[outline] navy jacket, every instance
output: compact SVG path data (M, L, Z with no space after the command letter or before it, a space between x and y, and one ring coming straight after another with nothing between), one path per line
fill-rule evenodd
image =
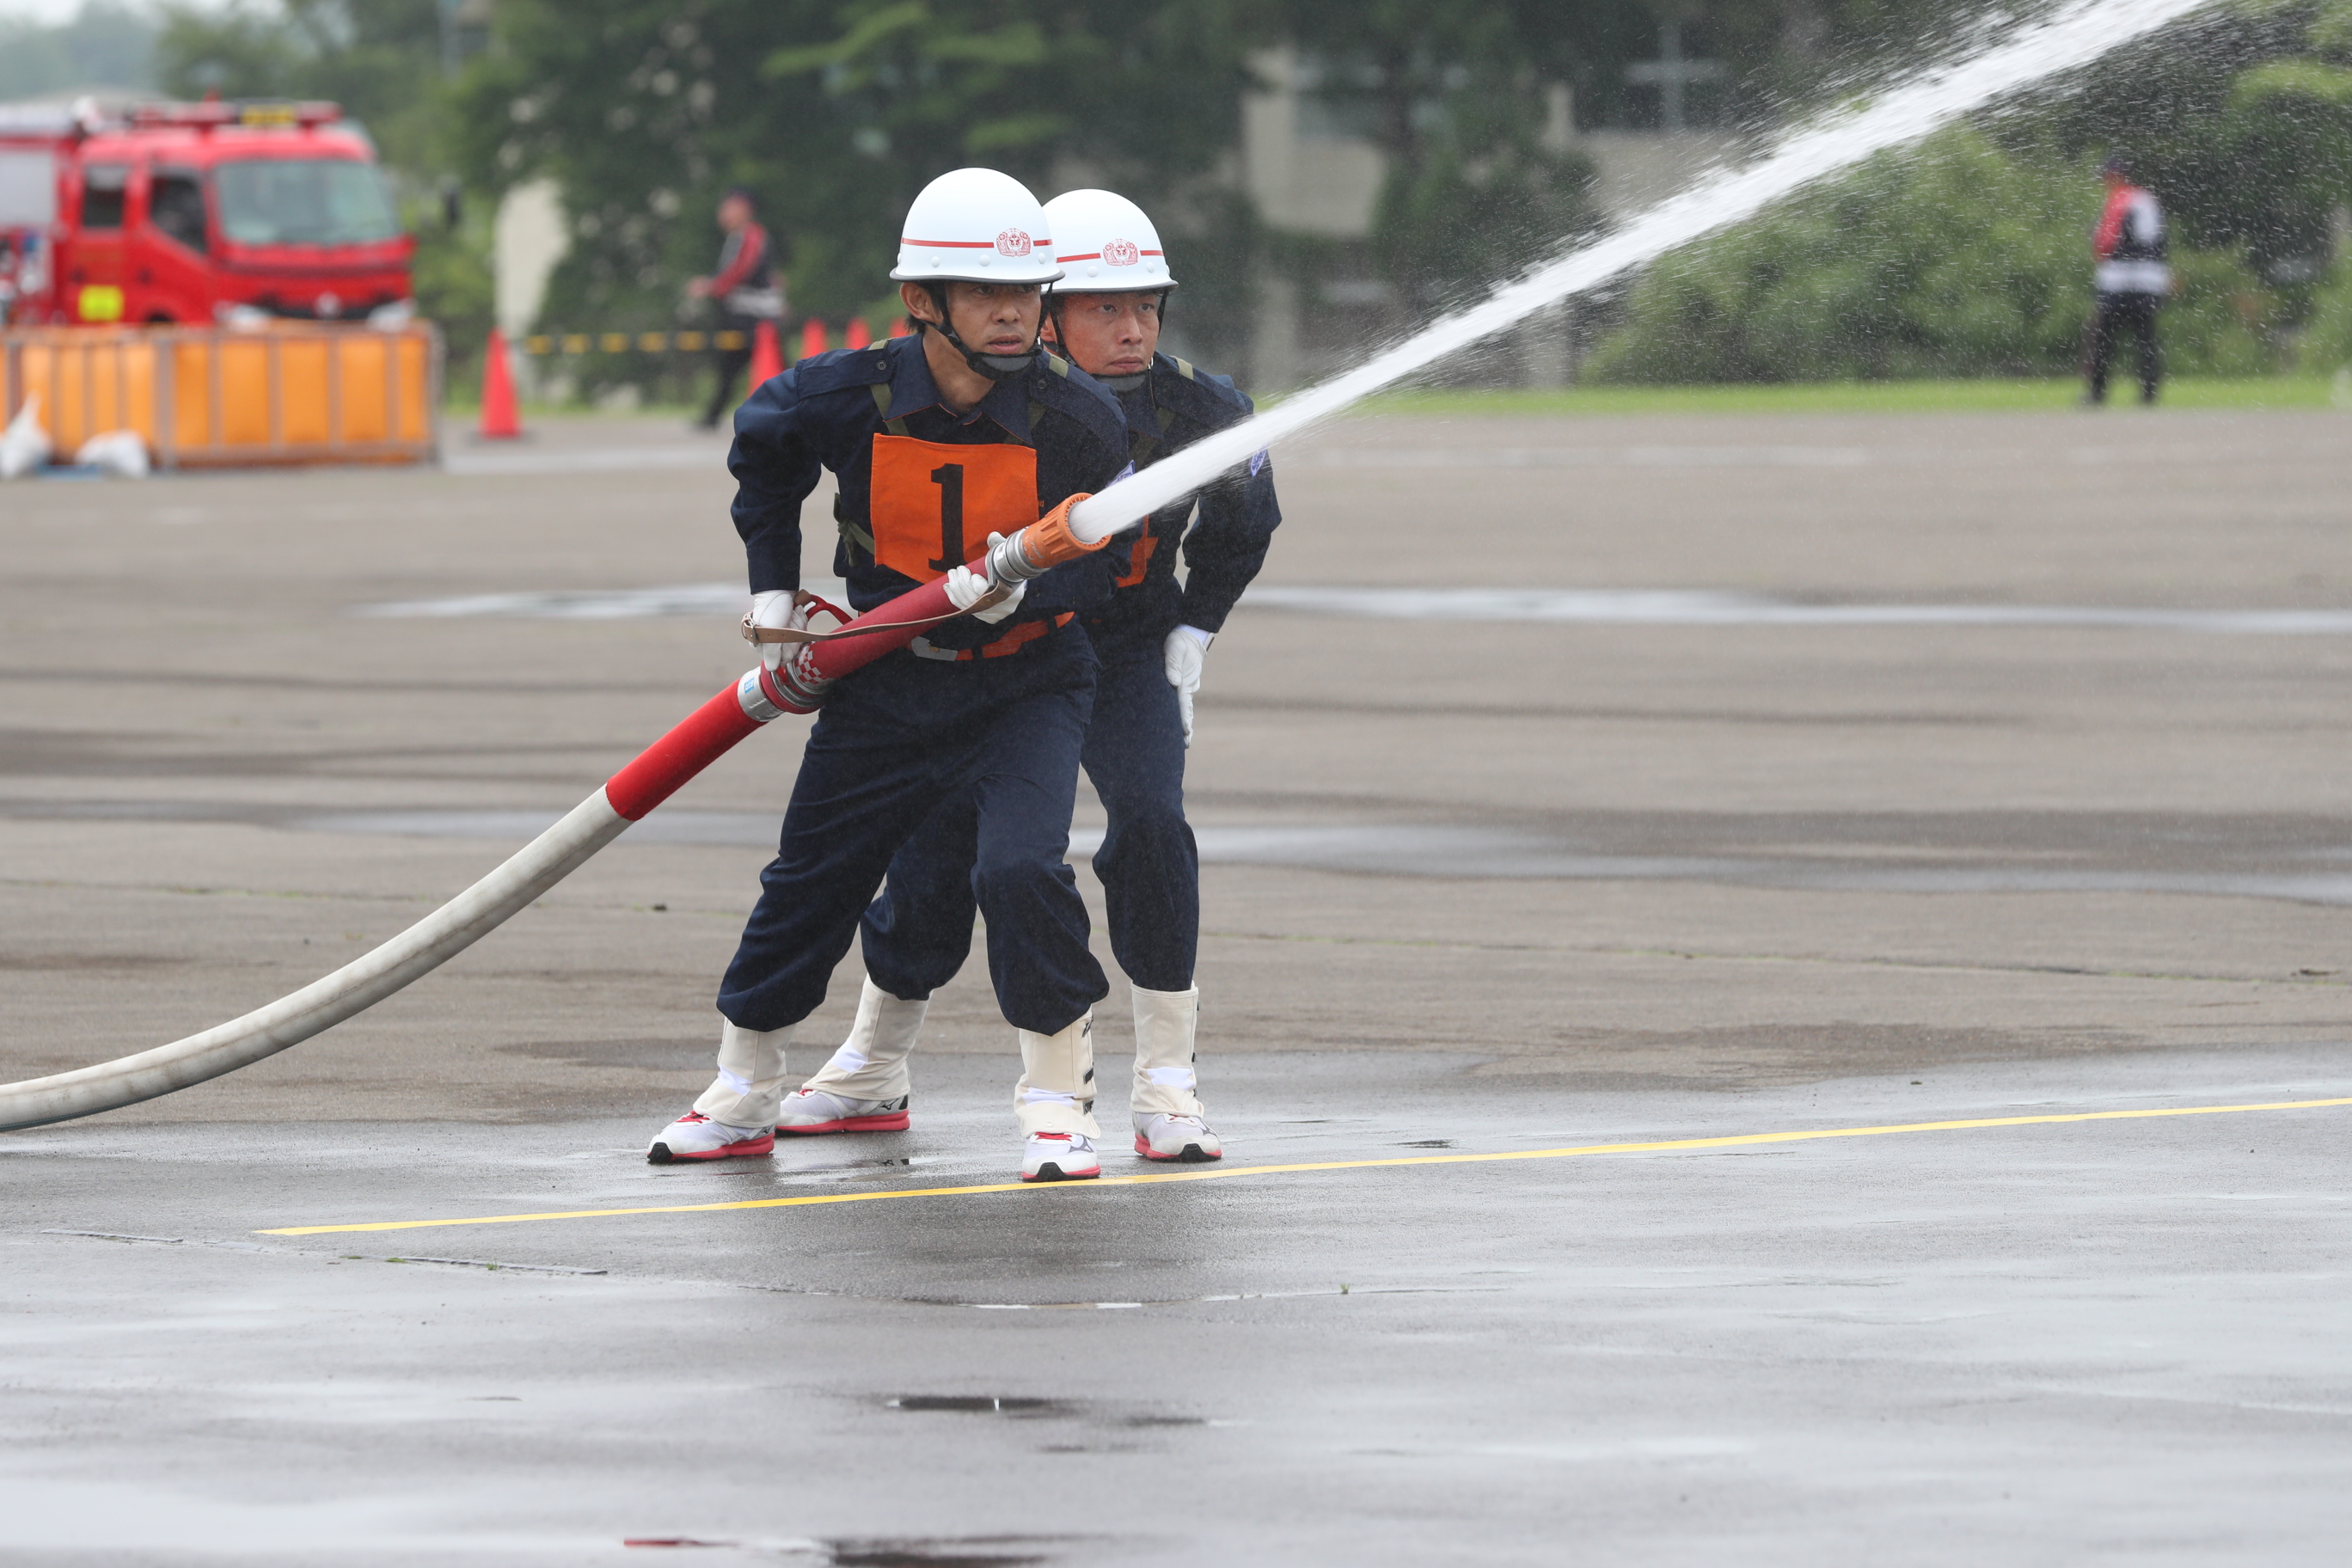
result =
M1131 639L1156 644L1180 623L1214 633L1262 566L1280 517L1269 459L1262 451L1192 497L1149 518L1142 532L1118 535L1108 547L1116 576L1110 603L1087 621L1098 639ZM1130 453L1139 469L1252 414L1254 405L1229 380L1159 353L1145 383L1118 397L1128 419ZM1181 586L1176 580L1180 543L1187 575Z
M751 591L797 588L801 579L801 507L826 468L837 477L835 572L846 582L851 608L860 613L943 573L938 560L968 558L981 547L991 526L1008 533L1074 494L1103 489L1129 462L1127 424L1117 399L1084 374L1042 353L1028 374L996 384L976 408L961 416L945 407L924 357L919 335L813 357L765 383L738 409L729 467L740 485L731 515L747 550ZM1034 505L1025 517L960 526L961 489L929 490L921 481L944 479L950 470L925 468L932 447L992 447L1010 444L1034 451ZM930 505L945 531L937 560L915 563L919 577L877 561L872 494L878 437L895 437L921 459L898 469L902 491ZM993 641L1015 625L1098 606L1108 596L1116 544L1032 581L1017 614L994 626L961 616L925 634L939 647L967 648Z

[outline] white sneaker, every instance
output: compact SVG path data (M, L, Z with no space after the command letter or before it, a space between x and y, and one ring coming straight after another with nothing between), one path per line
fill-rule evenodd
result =
M909 1128L909 1096L885 1100L858 1100L823 1090L802 1089L783 1098L775 1126L776 1133L797 1135L845 1132L898 1131Z
M1025 1139L1021 1179L1026 1183L1095 1179L1100 1175L1099 1160L1092 1140L1082 1133L1042 1132L1028 1135Z
M1135 1132L1134 1152L1150 1160L1163 1162L1201 1163L1214 1162L1222 1157L1222 1142L1200 1115L1136 1112L1132 1118Z
M766 1155L773 1152L773 1131L761 1127L738 1127L714 1121L700 1112L689 1111L658 1133L647 1149L647 1162L655 1164Z

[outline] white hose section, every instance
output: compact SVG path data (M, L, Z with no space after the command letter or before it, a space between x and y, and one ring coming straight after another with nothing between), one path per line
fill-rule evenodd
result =
M212 1029L139 1054L49 1077L0 1086L0 1132L84 1117L163 1095L236 1070L317 1035L395 993L451 958L526 907L619 836L631 823L613 810L602 788L487 876L426 917L357 960L294 994Z

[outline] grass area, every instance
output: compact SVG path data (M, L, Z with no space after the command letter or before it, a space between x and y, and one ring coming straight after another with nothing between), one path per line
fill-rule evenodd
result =
M1411 389L1382 394L1360 405L1360 413L1466 416L1500 415L1589 416L1700 414L1999 413L2074 409L2083 394L2079 379L1999 379L1674 386L1583 385L1554 390L1486 389ZM2339 405L2334 383L2313 376L2168 379L2163 387L2161 408L2256 410L2324 408ZM2133 410L2137 393L2126 387L2111 391L2112 408Z

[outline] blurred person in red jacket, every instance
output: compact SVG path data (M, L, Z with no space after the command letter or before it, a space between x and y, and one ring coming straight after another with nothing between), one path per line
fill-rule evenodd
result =
M714 347L715 384L709 402L697 424L703 429L715 429L733 402L736 380L751 362L752 338L761 321L780 321L786 310L785 296L773 270L769 236L756 221L754 201L750 192L740 187L729 192L717 209L717 222L726 236L715 276L690 279L686 288L690 299L716 300L719 310L719 331L738 333L737 347Z
M2103 170L2109 195L2093 236L2095 305L2087 333L2085 358L2086 403L2104 404L2118 332L2128 329L2137 340L2142 403L2155 403L2160 377L2160 355L2156 331L2156 315L2173 287L2163 214L2154 194L2133 183L2129 159L2119 153L2108 158Z

